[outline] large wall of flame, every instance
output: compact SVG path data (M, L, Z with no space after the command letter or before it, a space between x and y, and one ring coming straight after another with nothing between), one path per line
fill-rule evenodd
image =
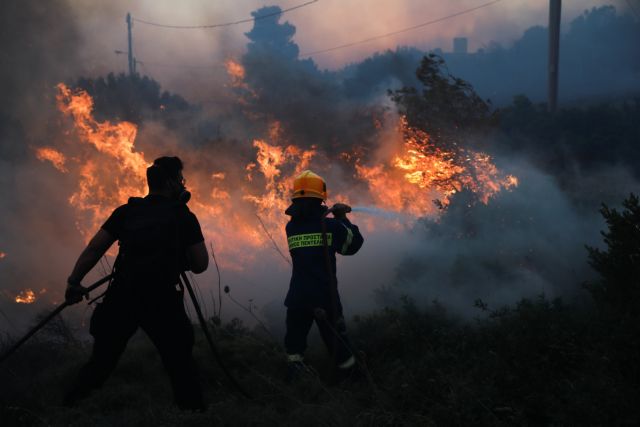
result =
M134 126L112 117L109 124L123 127L129 151L120 152L101 149L91 142L92 133L107 121L65 112L55 85L65 80L70 88L78 76L96 76L123 66L124 58L112 54L113 48L125 48L124 13L131 3L7 1L2 3L2 45L9 65L1 67L3 98L0 108L0 308L13 323L28 322L35 313L61 301L65 279L84 244L108 213L130 195L144 195L142 165L159 155L177 153L186 161L188 186L195 192L191 208L197 213L222 267L223 284L229 284L238 301L255 303L275 323L283 313L281 303L287 288L289 266L274 249L265 229L284 250L282 227L289 179L303 163L323 173L329 183L330 199L377 207L382 216L353 213L354 221L361 224L367 241L359 255L339 262L341 286L347 310L371 310L375 295L385 305L404 292L426 303L435 298L468 314L476 297L498 304L536 293L560 294L589 275L581 245L597 243L601 222L596 211L599 201L616 202L638 182L618 167L581 177L574 194L564 191L553 178L532 168L526 160L496 157L499 172L520 178L518 189L498 192L488 203L457 211L442 220L432 202L444 194L433 187L419 191L421 179L409 186L406 175L418 177L395 166L413 167L414 161L402 157L403 139L397 118L378 107L391 107L378 90L367 102L345 98L337 85L307 62L247 63L244 76L230 77L223 60L242 61L246 40L240 28L234 33L200 33L178 37L173 33L150 32L136 24L136 48L142 59L191 64L210 59L221 65L213 70L182 69L179 73L143 67L190 99L204 101L201 108L172 116L171 123L148 116ZM286 18L298 26L296 40L305 51L340 41L357 28L395 29L396 20L374 21L359 13L346 14L335 2L323 1ZM135 16L190 22L233 18L253 8L239 9L237 2L209 3L173 14L175 2L154 3L154 8L143 2L131 9ZM325 35L324 20L315 30L310 21L320 6L346 30ZM282 105L283 94L262 83L275 74L289 87L287 97L298 104ZM352 52L345 51L320 64L336 66L371 51L365 46ZM414 3L401 2L396 11L404 22L414 22ZM215 290L217 279L213 268L197 280L204 291ZM466 22L467 31L480 31L493 15L484 14ZM216 125L215 132L194 133L209 121ZM591 188L595 183L609 190L593 198ZM243 314L225 302L225 316ZM88 280L98 277L109 267L99 265ZM16 298L27 299L36 298L32 305L15 304ZM457 26L441 37L465 34ZM264 166L280 160L277 174ZM344 17L351 15L365 20L357 24ZM2 317L0 330L11 324ZM391 285L392 293L378 291ZM81 309L71 313L87 317ZM386 215L390 209L401 216Z

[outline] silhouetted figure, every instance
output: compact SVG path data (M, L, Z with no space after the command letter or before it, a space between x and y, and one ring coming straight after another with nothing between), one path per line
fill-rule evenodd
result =
M183 409L204 409L204 403L192 355L194 332L183 305L183 290L179 285L179 273L186 270L201 274L208 266L208 255L198 220L185 204L190 195L186 190L182 173L183 166L179 157L160 157L147 170L149 193L145 198L130 198L128 203L116 209L81 254L68 280L66 296L68 302L80 302L84 293L79 283L117 239L120 246L114 269L114 278L103 299L96 307L90 322L90 332L94 339L93 352L87 364L81 369L75 382L65 398L65 405L72 405L103 384L114 369L129 340L140 326L158 349L165 368L170 378L176 404Z
M337 288L336 265L336 253L343 255L354 255L364 243L358 228L348 220L346 215L351 209L345 204L336 204L330 209L335 218L325 218L330 211L323 203L327 196L326 185L321 177L310 171L304 171L295 179L291 206L285 211L291 218L286 227L286 231L293 267L289 290L284 303L287 308L285 345L288 358L288 379L293 380L304 368L303 357L307 344L307 337L314 320L318 326L322 338L332 356L335 367L341 372L348 372L355 364L355 358L348 340L341 302Z

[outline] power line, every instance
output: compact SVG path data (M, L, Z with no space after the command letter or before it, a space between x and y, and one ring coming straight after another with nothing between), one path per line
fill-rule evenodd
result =
M172 25L163 24L142 20L133 17L133 21L148 25L165 28L180 29L204 29L225 27L252 22L270 17L276 16L304 7L308 6L319 1L320 0L312 0L280 11L241 20L231 22L207 25L194 25L190 26Z
M191 65L170 63L154 62L138 60L137 63L143 67L147 66L156 67L172 68L189 69L205 69L209 70L213 69L224 68L224 66L219 64L215 64L205 65L207 64L199 65Z
M300 55L300 57L306 57L345 48L383 38L417 29L437 23L487 7L499 2L503 0L494 0L487 3L446 16L410 27L398 30L392 32L337 46ZM191 65L144 61L138 61L139 65L146 66L171 68L194 69L209 69L223 68L222 64L201 65ZM294 7L283 10L281 12L258 16L258 17L242 21L238 21L238 23L251 21L281 14L294 9L309 5L319 0L314 0ZM205 28L203 27L174 27L170 26L170 28ZM220 26L233 25L233 23L216 24Z
M333 51L346 48L384 38L410 31L434 24L484 8L500 2L502 0L494 0L487 3L468 9L443 17L425 22L414 26L398 30L388 33L353 42L333 47L306 53L300 55L300 57L307 57Z
M631 4L631 0L626 0L626 2L631 10L638 20L640 20L640 15L636 10L632 3Z

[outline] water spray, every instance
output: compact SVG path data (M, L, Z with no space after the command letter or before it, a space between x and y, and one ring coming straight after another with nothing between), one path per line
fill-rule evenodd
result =
M400 220L407 219L410 215L379 208L370 206L356 206L351 208L352 212L362 213L370 215L379 217L390 220Z
M362 213L367 215L376 216L380 218L385 219L389 221L398 221L398 222L415 220L416 218L412 215L406 213L390 211L385 209L378 208L374 206L351 206L349 212Z

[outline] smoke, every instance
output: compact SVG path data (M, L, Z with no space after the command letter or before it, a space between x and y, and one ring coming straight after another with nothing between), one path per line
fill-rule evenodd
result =
M34 314L52 301L60 301L60 294L56 289L63 289L66 276L73 261L70 247L79 247L81 240L72 221L73 213L67 202L69 181L52 167L41 168L42 163L35 158L34 148L63 138L57 127L58 115L53 101L54 87L59 81L86 70L77 55L81 41L73 13L66 2L56 0L48 2L8 0L0 4L0 58L0 90L2 97L0 104L0 209L0 251L5 254L0 260L0 308L17 328L33 318ZM15 304L14 297L26 289L31 289L39 299L46 300L47 304L30 306ZM0 330L10 329L4 318L0 323Z
M42 111L43 97L45 101L51 87L71 74L83 71L76 53L81 42L72 12L66 2L59 0L44 3L31 0L23 1L9 0L2 2L0 9L0 22L2 26L0 37L2 64L0 68L0 86L3 96L0 111L4 116L17 117L36 111Z
M0 309L18 323L62 300L64 281L85 241L79 230L87 226L68 200L78 188L79 172L88 160L102 159L98 176L106 180L117 164L113 158L93 156L80 142L68 118L54 108L55 84L61 81L75 82L96 98L96 120L131 121L139 126L134 148L148 160L167 154L179 154L185 161L189 187L196 196L190 205L198 214L221 267L222 286L229 285L234 298L274 324L281 324L290 267L273 246L286 254L282 227L286 220L280 200L260 199L270 185L278 195L286 194L287 180L305 160L305 152L315 152L306 165L322 174L329 183L330 202L347 201L355 205L351 219L362 228L366 243L358 255L338 260L339 283L347 315L367 312L377 304L393 304L403 293L427 304L434 298L461 315L473 315L473 301L479 298L494 306L537 294L573 295L590 273L583 244L597 245L603 224L597 212L599 201L617 202L637 183L627 171L613 166L574 175L575 183L560 183L513 153L499 160L499 167L519 178L520 187L499 193L486 204L470 202L463 191L454 197L445 213L420 219L411 211L417 193L431 206L432 194L424 189L409 195L398 192L406 211L376 206L376 194L358 174L356 165L382 166L396 147L395 114L385 92L390 87L416 84L414 72L422 51L409 48L386 52L335 72L320 70L315 61L300 59L296 28L279 17L257 21L248 35L246 53L237 58L246 73L238 86L221 68L211 72L210 80L192 79L188 71L164 85L180 89L179 95L166 93L151 79L120 76L93 77L113 68L111 39L95 46L95 37L78 37L94 24L101 30L108 24L97 22L98 12L121 17L118 6L82 4L81 23L65 3L20 2L22 17L18 25L7 17L16 12L16 2L2 4L6 31L1 34L12 65L2 68L2 82L7 97L0 110L0 198L0 251L7 255L0 259ZM499 67L538 51L542 32L534 29L510 50L486 51L487 67L465 76L474 63L459 64L451 57L450 71L468 78L484 96L500 87L511 97L530 76ZM213 314L213 298L218 305L217 275L213 268L196 279L209 315ZM258 156L274 162L253 143L257 138L265 142L285 159L272 178L259 171ZM217 38L204 42L210 59L221 60L243 49L235 38L225 47ZM65 173L36 158L35 149L47 146L68 154ZM602 12L607 29L628 18L614 17L606 10L582 19L592 35L593 18ZM250 317L223 296L222 318ZM36 303L28 306L13 303L16 294L28 288L36 294ZM504 79L483 80L495 70L521 76L505 83ZM621 62L619 71L632 76L633 62ZM78 307L69 314L85 319L89 313ZM527 89L534 96L541 94L538 82ZM87 282L105 273L99 265ZM566 37L587 31L576 26ZM193 99L211 98L199 105ZM261 14L275 9L267 8L255 12Z
M509 164L509 171L519 177L521 183L517 188L499 193L488 204L476 203L468 193L461 193L452 199L450 206L442 216L422 219L370 207L354 207L350 220L360 225L365 239L365 244L359 253L352 257L340 257L338 261L338 280L345 311L350 315L367 313L374 307L392 307L401 303L401 297L407 296L421 305L428 305L435 301L452 313L467 319L483 315L474 303L480 299L491 311L514 303L523 298L535 298L544 294L547 298L582 299L587 296L580 285L594 278L594 273L588 264L585 246L602 247L600 231L607 227L598 211L601 202L617 207L629 189L637 188L638 182L623 167L610 167L586 176L578 174L580 185L562 187L555 177L541 171L525 161L512 158L501 158L501 164ZM283 312L277 298L261 312L276 329L282 325ZM367 229L367 220L371 215L398 227ZM280 283L279 289L283 296L284 289Z
M599 231L606 226L597 211L599 202L593 201L589 188L583 188L584 193L568 195L552 177L522 162L510 159L511 170L521 179L518 188L500 193L487 204L469 204L468 195L462 193L453 199L447 213L437 220L425 219L411 229L415 244L397 268L393 285L385 287L377 293L377 302L382 305L395 305L401 295L407 295L426 305L435 300L452 311L465 317L480 315L474 307L474 301L481 300L493 309L513 303L524 297L546 296L571 298L582 297L580 284L593 277L593 272L587 264L587 255L584 245L602 246ZM609 197L617 200L616 204L625 197L624 189L633 188L638 184L625 174L614 175L608 170ZM576 205L571 199L582 199L583 206Z
M293 39L297 29L287 22L281 23L279 15L256 21L253 30L246 34L249 40L246 53L241 60L246 72L246 82L253 92L247 95L247 108L250 114L259 116L267 123L277 119L283 126L292 143L303 147L319 146L324 150L334 153L347 149L352 146L354 141L366 141L371 138L375 131L374 123L366 105L350 103L344 96L339 83L331 73L320 72L313 61L298 59L299 48ZM258 15L268 15L281 10L277 7L266 7L254 12Z
M499 193L486 204L475 203L463 192L454 197L444 215L418 220L410 215L373 207L355 207L353 221L362 225L366 244L356 257L341 259L339 266L341 289L347 310L353 313L370 311L373 298L380 305L394 304L405 294L426 304L435 299L458 314L469 317L479 312L472 305L479 298L494 308L536 295L575 297L581 295L580 285L593 274L586 261L585 244L598 246L603 222L598 212L600 201L617 204L638 182L620 165L605 165L596 172L580 173L578 169L565 174L572 176L573 182L558 182L553 170L542 171L512 152L498 163L520 179L518 188ZM392 84L415 86L416 78L406 70L415 70L421 53L414 49L401 49L376 56L337 73L319 72L312 61L296 59L295 30L289 25L281 29L276 18L257 23L242 61L250 87L256 90L257 96L248 100L248 108L267 122L269 118L281 120L286 133L295 144L319 147L333 164L333 170L341 168L336 157L343 150L361 146L363 158L374 160L386 144L374 122L388 119L379 99ZM496 87L511 95L525 91L535 98L544 92L537 80L528 87L532 80L527 73L507 72L518 77L506 83L499 76L503 65L535 69L531 63L547 45L545 32L534 27L503 56L489 52L483 60L492 79L484 85L481 70L466 77L473 83L479 82L479 89L496 93ZM621 41L625 31L635 27L628 16L617 15L611 7L587 12L575 20L565 39L574 56L592 50L587 35L604 25L622 50L631 48L627 40ZM323 170L340 195L346 185L358 185L345 171L338 173L340 180L332 179L331 172ZM616 73L633 75L635 64L616 54L620 63ZM587 85L590 90L574 92L587 96L606 92L612 87ZM449 71L455 75L462 65L452 55L444 56L451 60ZM566 78L576 74L577 63L569 63L564 70ZM353 129L354 117L369 118L357 129ZM587 183L604 178L597 193ZM276 319L277 304L266 311L269 318ZM599 62L599 55L592 52L590 59ZM467 65L472 70L474 57L469 57ZM369 226L371 217L377 218L376 226ZM317 126L316 116L323 119L322 126ZM387 222L389 228L379 227L380 222ZM567 84L568 92L575 87ZM543 69L540 79L546 79Z

